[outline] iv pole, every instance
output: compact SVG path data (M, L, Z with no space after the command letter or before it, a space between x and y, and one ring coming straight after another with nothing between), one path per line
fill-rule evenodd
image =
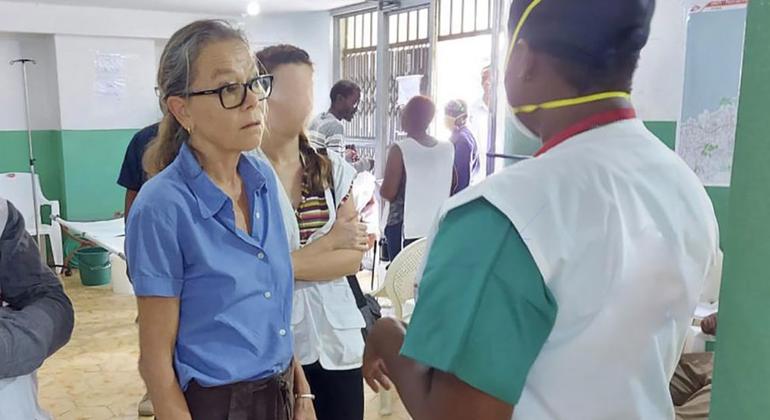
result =
M27 68L27 64L37 64L34 60L26 58L21 58L16 60L11 60L9 64L12 66L16 64L21 64L24 85L25 107L25 113L26 119L29 154L29 163L32 182L32 191L34 214L34 221L36 237L39 247L44 250L44 244L40 229L40 211L37 191L36 178L37 178L35 166L36 162L34 155L32 137L32 130L30 120L30 109L28 83ZM46 258L44 253L40 254L44 262Z

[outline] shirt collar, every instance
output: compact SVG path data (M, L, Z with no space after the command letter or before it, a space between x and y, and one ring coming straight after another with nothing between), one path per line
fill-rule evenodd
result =
M185 143L181 147L177 159L182 173L187 184L196 198L201 215L204 219L208 219L220 211L229 198L211 179L204 171L189 146ZM247 192L250 196L257 192L266 188L266 178L256 163L244 155L241 155L238 165L238 172L241 176Z
M632 119L636 118L636 111L632 108L621 108L595 114L588 117L576 123L552 137L545 142L542 148L535 153L535 157L539 156L554 148L564 142L584 132L589 131L602 126L611 124L620 121Z

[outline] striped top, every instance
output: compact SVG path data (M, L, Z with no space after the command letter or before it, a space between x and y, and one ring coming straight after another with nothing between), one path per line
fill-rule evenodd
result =
M324 194L311 192L306 182L303 181L302 199L295 211L300 234L300 242L301 246L306 245L310 237L318 230L328 223L330 217L328 204Z
M304 156L300 153L300 157L303 167L303 175L301 199L299 204L295 210L295 215L299 229L300 237L300 245L305 246L312 235L328 223L330 219L330 212L328 203L326 199L325 191L313 191L311 190L306 169ZM339 201L340 205L346 201L350 196L352 191L348 191L347 195ZM334 181L330 179L330 185ZM332 189L332 195L334 198L334 193Z
M344 152L344 144L347 143L344 133L345 129L343 123L332 114L325 112L317 116L310 124L308 130L308 137L311 144L316 151L325 150L335 152L342 156Z

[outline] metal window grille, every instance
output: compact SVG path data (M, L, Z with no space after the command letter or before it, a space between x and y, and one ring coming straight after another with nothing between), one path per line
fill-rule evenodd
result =
M441 41L458 38L486 34L490 34L493 26L493 18L492 13L494 0L439 0L438 4L439 14L439 25L438 40Z
M341 53L341 78L356 82L361 88L361 100L358 113L351 123L346 123L346 132L350 138L365 140L375 140L376 69L376 57L378 30L377 12L364 12L339 18Z
M389 47L388 60L390 67L389 94L390 98L389 102L388 117L390 121L391 141L395 140L394 131L400 127L399 109L397 104L398 100L398 86L397 79L402 76L413 75L423 75L421 93L427 93L430 80L430 43L428 26L429 22L429 11L427 7L389 14Z

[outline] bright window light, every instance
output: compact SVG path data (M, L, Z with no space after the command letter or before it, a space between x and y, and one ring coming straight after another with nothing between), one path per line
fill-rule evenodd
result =
M248 4L247 9L247 14L250 16L254 16L259 15L261 11L261 7L259 3L257 2L252 2Z

